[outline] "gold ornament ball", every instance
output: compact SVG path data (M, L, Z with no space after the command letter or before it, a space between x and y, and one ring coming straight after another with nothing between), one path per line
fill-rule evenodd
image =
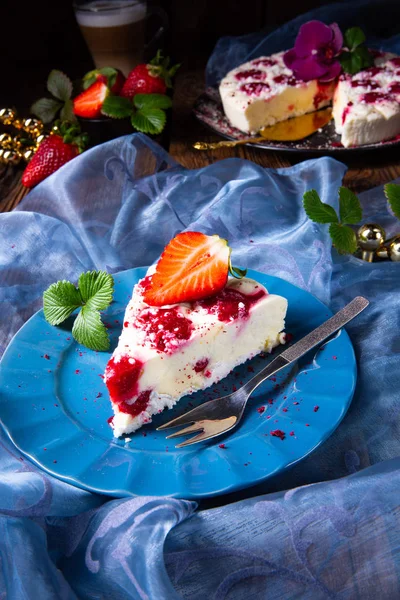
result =
M389 249L389 251L390 259L395 262L400 262L400 236L397 236L391 243Z
M17 129L22 129L23 127L23 120L19 119L14 119L14 121L12 123L13 127Z
M25 161L29 162L35 153L35 150L37 150L33 147L28 147L22 152L22 156Z
M3 155L3 161L7 164L17 165L20 161L21 159L21 155L18 151L14 150L5 150L4 154Z
M15 119L16 117L16 111L10 108L4 108L0 109L0 122L4 123L6 125L11 125Z
M43 130L44 126L42 122L40 120L32 118L28 118L24 120L23 125L23 129L27 132L35 136L37 136L41 134Z
M0 148L0 163L4 164L3 156L6 151L6 149Z
M362 250L370 251L374 251L378 249L384 242L386 235L384 229L380 225L368 223L361 226L357 233L359 245Z
M8 149L13 143L12 137L10 134L6 133L2 133L1 135L0 133L0 144L4 149Z
M13 149L15 149L20 150L23 145L19 137L17 136L15 136L12 140L12 145Z
M35 139L35 144L36 148L42 143L47 136L48 135L42 134Z

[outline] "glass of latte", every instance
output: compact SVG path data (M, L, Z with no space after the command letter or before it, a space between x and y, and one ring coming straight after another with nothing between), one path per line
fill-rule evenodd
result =
M112 66L121 70L125 75L143 60L143 53L145 49L145 27L147 19L155 10L148 11L146 1L134 0L75 0L74 5L75 16L85 39L97 68ZM154 38L160 37L167 24L165 13L157 8L157 13L162 20L162 24Z

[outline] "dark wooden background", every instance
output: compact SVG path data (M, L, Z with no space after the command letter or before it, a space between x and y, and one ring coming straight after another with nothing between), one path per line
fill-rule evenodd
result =
M309 157L307 156L268 152L251 147L241 147L200 153L192 148L195 141L218 141L219 137L211 133L195 120L192 114L193 102L203 89L205 64L218 38L225 35L240 35L262 30L269 31L300 14L327 3L314 0L300 0L296 3L273 0L249 0L245 2L233 0L153 0L151 4L163 8L167 13L170 25L162 41L162 46L175 62L182 63L174 84L173 107L165 134L159 140L174 158L188 168L199 168L218 160L233 156L249 159L265 167L285 167ZM38 0L34 2L20 3L10 0L1 2L2 25L0 39L1 72L0 83L0 107L15 106L21 116L27 115L29 106L46 91L45 84L49 71L54 68L63 70L73 79L78 79L94 66L75 19L71 0ZM344 183L357 192L391 180L400 176L400 163L397 149L345 158L349 168ZM15 207L28 191L20 183L23 165L16 167L0 165L0 213ZM149 40L159 23L154 18L149 21L148 36ZM353 2L347 2L350 11Z

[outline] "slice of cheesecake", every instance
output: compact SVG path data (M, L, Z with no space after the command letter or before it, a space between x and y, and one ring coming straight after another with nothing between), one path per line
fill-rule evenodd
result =
M400 58L393 54L375 51L374 66L364 70L354 75L342 74L339 79L333 101L333 116L335 120L336 133L341 134L341 142L343 146L347 147L371 144L394 138L400 133Z
M110 422L116 437L133 432L151 420L153 415L173 406L183 396L208 387L226 377L233 368L263 351L271 352L274 347L285 341L284 324L287 307L286 299L268 292L260 283L248 278L239 279L229 278L225 286L215 295L192 301L163 306L150 306L144 299L154 268L145 278L134 286L132 298L127 307L119 343L107 365L104 379L108 389L114 414Z
M221 81L219 90L225 114L233 126L246 133L256 133L262 128L290 118L308 113L331 104L335 82L324 83L314 80L305 82L296 78L291 70L285 66L283 59L284 51L267 57L261 57L246 63L230 71Z

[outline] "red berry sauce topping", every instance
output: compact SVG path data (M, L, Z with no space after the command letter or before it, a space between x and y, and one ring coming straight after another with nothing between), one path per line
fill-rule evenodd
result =
M349 114L351 106L353 106L353 102L350 101L347 105L343 112L342 117L342 125L344 124L348 114Z
M140 393L136 400L133 404L129 404L125 402L120 403L119 406L120 411L129 414L133 417L135 417L145 410L149 403L150 398L151 390L147 390Z
M366 73L372 77L385 70L383 67L379 67L373 66L375 67L370 67L364 70L363 72Z
M366 79L362 80L363 79L359 80L352 80L351 83L351 87L367 87L373 90L377 89L381 87L379 83L379 82L370 79Z
M196 373L199 373L203 371L207 367L209 363L209 359L207 358L202 358L197 361L193 368Z
M137 383L143 367L143 363L126 355L121 357L120 362L115 362L114 358L109 359L106 369L106 384L111 398L115 403L120 404L136 395L138 391Z
M255 66L259 66L260 65L268 67L268 66L272 66L276 64L276 61L272 59L268 58L264 58L260 59L256 59L251 63Z
M225 288L220 293L213 297L198 301L196 304L201 307L206 309L210 314L215 314L220 321L227 322L232 321L239 318L244 319L248 317L250 309L256 302L266 295L266 291L262 289L251 295L246 295L237 290L233 289Z
M251 96L258 96L263 92L268 91L270 88L269 84L265 82L248 82L250 83L243 84L240 88L240 90Z
M135 324L146 332L146 340L156 349L161 352L168 352L168 350L175 349L179 341L186 340L190 338L192 330L192 322L181 313L178 307L164 309L158 309L154 312L145 308L138 316Z
M265 79L266 75L265 72L257 69L250 69L243 71L239 71L235 76L237 80L242 81L240 80L250 79L257 80L259 81Z
M384 101L387 100L393 100L393 98L388 94L387 94L380 92L368 92L361 97L361 101L367 104L371 104Z
M400 67L400 58L394 58L389 61L395 66L398 67Z
M286 84L290 86L293 86L297 85L298 81L294 76L290 76L281 74L273 78L273 81L278 84Z
M400 82L395 82L391 84L390 84L388 88L389 93L400 94Z

